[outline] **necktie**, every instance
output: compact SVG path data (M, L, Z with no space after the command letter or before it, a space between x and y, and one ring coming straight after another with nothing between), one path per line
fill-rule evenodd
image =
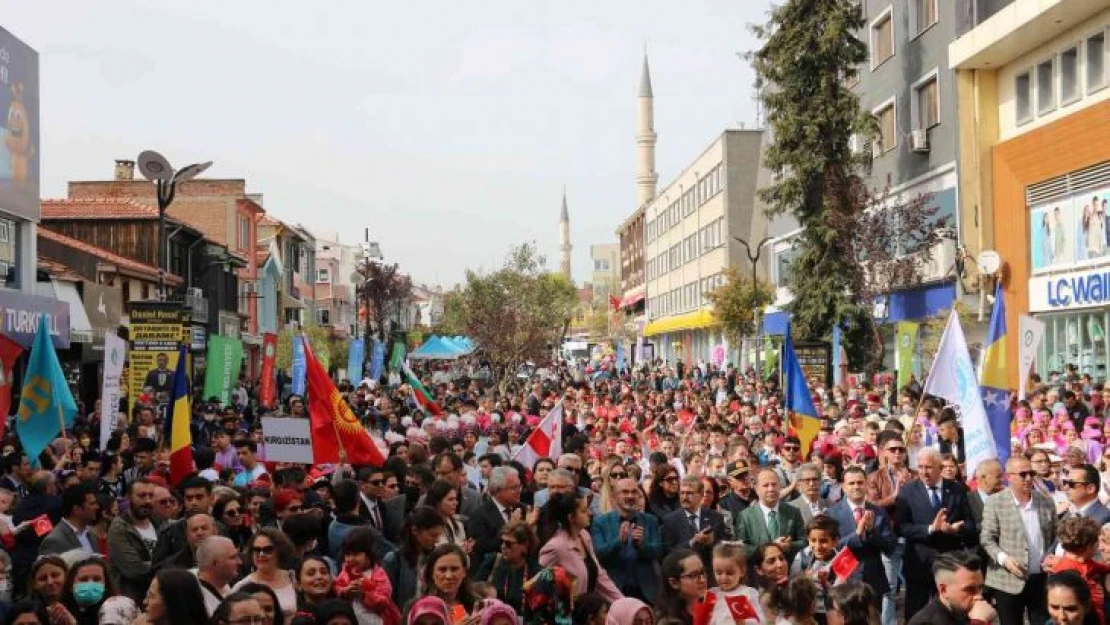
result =
M938 490L935 486L930 488L931 498L931 502L934 509L940 509L941 501Z
M862 507L856 507L853 512L854 519L857 523L863 518L864 511Z
M772 510L768 512L767 529L769 534L772 539L779 538L780 530L778 519L778 515L776 510Z
M699 531L698 519L697 515L692 513L688 513L689 521L695 532Z

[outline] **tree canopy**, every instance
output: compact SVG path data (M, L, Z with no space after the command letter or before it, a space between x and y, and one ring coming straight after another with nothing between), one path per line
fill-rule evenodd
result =
M721 323L724 332L730 343L738 345L744 337L754 335L756 331L754 316L756 311L761 310L774 301L774 292L769 285L745 277L734 268L729 268L726 272L726 280L723 286L705 296L713 306L714 317Z

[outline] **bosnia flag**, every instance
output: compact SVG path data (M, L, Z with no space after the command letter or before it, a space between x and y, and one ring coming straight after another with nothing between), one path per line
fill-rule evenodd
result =
M796 355L791 335L791 330L789 322L785 331L783 351L783 372L786 377L784 408L791 413L791 425L801 444L803 458L809 454L813 441L820 432L820 420L805 379L804 372Z
M173 380L168 420L163 431L169 434L170 462L170 486L175 486L186 476L194 471L191 444L191 412L186 369L187 355L185 345L181 345Z
M1006 312L1002 287L1000 283L996 289L994 306L992 311L980 374L980 391L1000 462L1005 463L1010 454L1011 419L1008 383L1006 365Z

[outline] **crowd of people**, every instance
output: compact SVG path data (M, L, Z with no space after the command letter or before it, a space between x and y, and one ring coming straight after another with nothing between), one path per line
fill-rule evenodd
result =
M26 457L11 427L4 439L0 508L0 622L18 625L140 624L145 625L330 625L703 624L865 625L974 623L1104 624L1110 563L1110 421L1110 392L1075 374L1055 375L1013 405L1012 446L1005 461L979 460L970 476L957 410L909 386L809 384L821 415L821 433L803 444L785 413L776 381L728 367L658 363L591 380L565 363L532 378L496 387L476 378L421 372L442 410L426 412L406 385L340 384L341 392L385 452L382 466L307 466L267 461L260 415L306 416L303 397L290 396L279 411L263 409L245 380L229 405L193 398L193 473L171 485L167 444L156 406L142 401L126 410L104 449L98 446L98 407L34 459ZM523 466L516 459L530 432L559 403L562 416L562 454Z

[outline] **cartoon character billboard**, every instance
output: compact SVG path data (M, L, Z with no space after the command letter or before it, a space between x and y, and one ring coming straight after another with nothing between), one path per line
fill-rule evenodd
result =
M38 53L0 26L0 210L37 222L40 217L39 195L40 157L39 128L39 64Z

